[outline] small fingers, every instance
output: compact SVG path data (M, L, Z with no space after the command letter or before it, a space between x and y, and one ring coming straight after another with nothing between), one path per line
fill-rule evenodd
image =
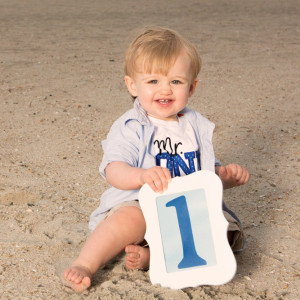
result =
M166 177L164 170L162 168L158 168L156 171L153 182L156 187L158 192L161 193L167 189L168 185L168 179Z
M145 183L146 183L151 187L154 192L158 192L161 193L166 190L167 190L168 186L168 183L171 179L170 171L166 168L159 167L155 167L146 171L145 179Z
M246 184L249 180L250 179L250 175L248 171L246 169L242 168L242 172L241 176L239 180L240 185Z
M230 169L228 170L228 174L229 174L231 178L238 180L238 175L239 171L237 167L237 165L233 164L230 165L225 168Z
M154 176L148 178L146 181L147 184L151 187L154 192L161 192L163 191L162 184L162 183L159 177L155 175L152 175Z
M233 165L236 167L234 167L233 178L235 178L235 179L239 185L239 183L240 183L244 175L244 169L241 167L237 165Z
M171 175L171 174L168 168L162 168L163 171L166 179L167 179L167 182L170 182L172 178Z
M250 176L247 170L242 167L238 165L231 165L231 177L236 181L236 185L242 185L248 182Z
M250 177L248 171L239 165L235 164L231 164L226 166L224 172L223 171L222 173L220 168L221 178L225 181L226 181L232 186L237 186L242 185L248 182ZM231 185L230 183L231 181Z
M162 189L161 192L166 191L168 187L168 184L171 180L171 175L169 169L165 168L160 168L158 172L159 174L159 178L160 182L159 184Z
M222 178L226 177L227 175L227 171L225 167L224 166L220 166L219 173L219 177Z

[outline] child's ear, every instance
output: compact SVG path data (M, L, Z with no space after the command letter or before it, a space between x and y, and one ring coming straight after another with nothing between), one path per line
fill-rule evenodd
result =
M194 82L190 85L189 96L191 97L193 94L194 93L199 81L197 78L195 81L194 79Z
M126 75L124 78L127 88L129 92L132 96L137 97L136 88L134 81L131 77Z

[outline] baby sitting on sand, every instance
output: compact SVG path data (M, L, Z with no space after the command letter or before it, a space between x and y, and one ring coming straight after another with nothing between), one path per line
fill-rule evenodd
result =
M213 124L197 112L186 107L198 84L197 77L201 68L201 59L195 47L175 31L161 27L146 29L131 43L126 53L124 62L125 80L128 90L135 100L133 108L120 117L112 126L106 140L103 143L104 154L100 169L101 174L111 186L101 197L101 205L91 214L90 227L92 233L84 245L78 257L63 273L63 283L81 293L91 285L91 279L98 269L125 249L126 255L126 266L130 269L143 269L149 267L150 249L143 246L146 227L145 220L138 201L139 189L146 183L156 192L160 193L167 189L172 177L186 175L199 170L203 170L212 161L225 189L245 184L249 179L249 174L246 169L236 164L222 165L215 159L212 144ZM233 251L241 251L246 244L239 218L223 204L223 212L229 224L228 239ZM179 150L171 155L159 146L159 141L168 141Z

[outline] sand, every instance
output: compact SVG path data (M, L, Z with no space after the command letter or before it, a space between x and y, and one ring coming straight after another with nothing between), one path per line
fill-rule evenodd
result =
M300 284L299 231L299 149L298 142L299 104L299 2L294 0L170 1L144 1L134 0L88 1L54 0L34 1L0 0L0 180L0 299L256 299L299 299ZM151 285L148 272L125 270L122 255L97 273L90 290L80 296L62 285L58 273L77 255L89 233L87 226L90 214L99 204L99 197L108 187L97 171L103 154L101 144L114 120L131 107L132 103L124 84L122 64L123 52L136 31L147 25L164 25L179 31L196 45L202 55L203 63L198 90L188 105L199 111L216 124L214 140L216 156L225 164L235 162L247 167L252 176L248 185L225 192L225 199L242 220L248 242L247 250L236 256L238 264L237 274L230 283L220 286L205 286L180 290L172 290Z

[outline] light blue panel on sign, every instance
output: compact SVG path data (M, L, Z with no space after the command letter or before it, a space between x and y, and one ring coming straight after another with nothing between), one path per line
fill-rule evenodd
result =
M202 188L197 190L185 191L184 193L180 193L156 197L156 203L161 233L161 236L167 272L174 272L190 268L202 268L208 266L212 266L216 264L216 258L207 207L205 194Z

